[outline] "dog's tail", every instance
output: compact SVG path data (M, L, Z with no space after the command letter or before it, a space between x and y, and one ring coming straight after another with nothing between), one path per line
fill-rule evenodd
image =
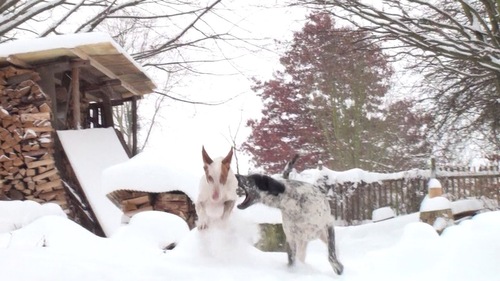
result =
M334 271L339 275L341 275L343 271L343 266L337 258L336 252L335 241L335 234L334 227L329 225L328 230L328 258L331 265Z
M295 163L299 157L299 154L295 154L293 158L287 163L283 171L283 176L282 174L283 179L289 179L289 176L294 167Z

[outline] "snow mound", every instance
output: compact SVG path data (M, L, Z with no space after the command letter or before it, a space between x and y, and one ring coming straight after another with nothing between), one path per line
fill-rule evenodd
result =
M107 194L119 189L128 190L138 190L148 192L165 192L178 190L187 194L193 202L197 199L198 193L198 188L200 175L194 173L191 168L180 165L167 155L162 155L155 152L143 152L122 163L117 164L104 170L102 176L103 188ZM200 167L200 174L202 170Z
M452 213L455 214L464 213L464 212L480 210L484 209L483 203L480 200L476 199L463 199L465 200L460 200L452 202L451 201L451 205Z
M438 180L434 178L433 178L429 180L428 184L428 188L442 188L442 186L439 180Z
M237 213L233 213L225 223L218 225L212 225L207 229L200 231L196 228L191 231L188 236L184 238L172 252L175 255L194 255L201 260L206 260L229 263L250 262L254 259L258 259L256 256L260 251L253 246L257 241L259 237L259 232L256 224L249 223Z
M439 197L429 198L427 195L422 202L420 208L420 212L427 212L439 210L451 209L451 204L449 200L443 197L437 196Z
M35 220L43 216L52 215L66 217L66 215L59 205L51 203L40 204L34 201L19 201L0 201L0 233L12 231L23 227L29 224Z
M372 221L375 222L386 220L395 217L395 214L391 207L381 207L383 208L376 209L373 211L372 216Z
M0 248L31 249L31 248L48 247L61 249L90 250L95 248L98 241L103 239L95 235L76 223L62 216L46 215L35 220L29 224L17 230L7 233L0 234Z
M132 217L128 225L121 226L111 237L112 240L118 241L124 245L137 245L146 248L156 248L163 249L172 244L176 244L189 233L189 228L187 224L183 219L176 215L164 212L156 211L146 211L138 213Z
M409 224L405 226L404 230L403 235L400 241L401 244L406 244L410 246L417 246L420 244L425 244L427 243L432 244L432 242L439 238L439 234L435 230L433 227L426 223L420 222L415 222Z
M440 257L441 248L439 242L439 236L432 226L419 222L408 223L404 228L403 234L398 242L392 247L369 253L366 257L372 262L367 265L367 270L372 272L374 280L381 280L382 276L386 280L398 280L397 275L392 268L397 268L399 272L405 272L405 276L412 278L406 280L419 280L426 279L427 272L436 272L435 267ZM447 280L437 278L434 280ZM408 257L412 257L410 263Z
M491 280L494 272L498 275L500 271L498 267L498 253L500 253L500 211L477 214L472 219L464 221L457 225L451 226L445 229L441 236L447 251L442 253L445 255L445 260L449 267L453 266L454 270L446 271L448 275L446 280Z

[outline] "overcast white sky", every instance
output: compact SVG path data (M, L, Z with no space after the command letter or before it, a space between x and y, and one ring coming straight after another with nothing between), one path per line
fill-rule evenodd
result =
M278 50L279 45L274 43L274 39L281 40L291 39L293 32L300 29L304 23L306 13L305 9L280 7L266 8L260 6L259 2L270 5L269 1L226 1L227 18L238 23L236 27L224 21L219 22L221 30L228 29L245 38L257 38L262 39L258 44L264 44L268 50L253 47L252 51L248 50L251 46L241 43L236 43L241 47L232 47L222 44L213 48L221 47L226 51L227 56L236 58L229 61L200 65L198 70L209 73L216 73L222 75L200 75L187 77L181 82L185 85L174 88L171 94L192 100L208 102L216 102L232 99L231 101L219 106L192 105L166 100L162 108L161 116L146 149L154 149L161 153L166 153L168 158L185 163L193 163L200 162L201 168L201 148L204 144L208 152L212 157L225 156L231 146L230 134L235 135L238 146L244 141L250 132L245 126L246 120L260 116L261 105L259 99L250 88L252 76L259 79L269 79L274 71L280 67L278 60L282 50ZM246 173L250 167L248 164L249 158L240 156L240 168L242 173ZM153 113L143 111L142 114L147 115Z

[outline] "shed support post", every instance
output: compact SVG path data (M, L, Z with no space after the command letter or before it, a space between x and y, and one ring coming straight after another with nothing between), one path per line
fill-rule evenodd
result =
M72 109L73 117L73 125L75 129L81 129L81 113L80 96L81 98L80 89L80 71L79 67L73 66L71 75L72 81L72 89L71 87L72 93L72 105L73 111Z
M113 90L109 85L105 85L103 89L102 100L103 108L103 112L102 112L104 121L103 123L104 127L114 127L113 113L113 109L110 97L113 95Z
M56 130L61 128L61 125L58 119L57 114L57 106L56 91L54 73L53 69L50 67L45 66L35 69L40 75L41 81L38 83L44 92L44 93L48 95L51 101L52 118L52 122L53 126Z
M135 156L138 152L138 142L137 133L138 128L137 121L138 121L137 114L137 97L133 96L131 101L132 105L131 107L132 113L132 118L131 122L132 128L132 155Z

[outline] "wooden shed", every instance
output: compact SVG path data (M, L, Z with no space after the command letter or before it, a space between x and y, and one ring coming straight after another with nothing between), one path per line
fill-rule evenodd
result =
M25 69L30 69L36 71L40 77L38 83L51 101L53 127L58 130L97 127L113 127L112 106L135 101L144 95L152 92L155 86L151 79L142 71L141 67L106 34L100 33L84 33L35 39L24 41L20 40L0 45L0 66L11 65ZM12 79L22 80L21 76Z
M136 153L137 141L137 100L154 91L155 85L136 62L107 34L99 33L85 33L26 40L21 40L0 44L0 183L0 200L33 200L41 202L55 202L61 205L73 219L97 234L104 235L96 219L64 153L57 139L56 130L68 130L105 127L114 127L113 114L113 106L131 103L132 113L131 123L132 143L124 147L130 156ZM106 157L101 155L93 157Z

